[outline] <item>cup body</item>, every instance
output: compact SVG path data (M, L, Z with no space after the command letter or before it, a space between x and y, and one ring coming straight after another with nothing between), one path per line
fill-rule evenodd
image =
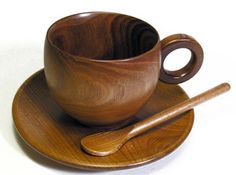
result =
M160 45L158 33L151 25L139 19L129 16L115 13L99 12L88 12L74 15L64 18L54 23L48 30L45 42L44 58L45 70L45 74L49 89L56 102L63 108L65 112L82 123L91 126L107 127L121 123L132 117L149 99L156 87L159 77L160 66L161 62L160 57Z

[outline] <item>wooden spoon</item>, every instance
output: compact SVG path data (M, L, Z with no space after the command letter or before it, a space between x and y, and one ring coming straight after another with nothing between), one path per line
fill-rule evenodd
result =
M201 103L219 95L229 90L231 86L227 83L223 83L205 92L190 99L184 101L159 113L152 116L144 120L124 128L118 130L112 131L102 132L87 136L81 140L82 147L87 153L98 156L106 156L111 154L119 150L123 144L130 139L150 129L179 115L191 109L195 106Z

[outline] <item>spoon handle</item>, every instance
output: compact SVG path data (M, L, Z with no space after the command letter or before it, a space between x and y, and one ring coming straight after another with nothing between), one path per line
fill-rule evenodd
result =
M176 117L177 116L191 109L199 104L217 96L229 90L231 86L227 83L223 83L219 85L200 94L190 99L184 101L161 112L150 117L133 125L133 128L128 137L131 138L148 130L164 122Z

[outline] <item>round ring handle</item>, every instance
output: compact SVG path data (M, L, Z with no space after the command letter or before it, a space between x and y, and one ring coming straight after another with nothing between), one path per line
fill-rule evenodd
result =
M188 80L194 76L199 70L202 64L203 60L203 50L199 43L192 37L188 35L184 34L176 34L169 36L162 40L161 43L161 53L162 57L160 73L160 80L164 82L173 84L180 83L181 83ZM190 50L191 52L191 58L187 65L182 68L178 70L174 71L165 70L164 65L165 58L166 58L168 54L175 50L181 48L185 48Z

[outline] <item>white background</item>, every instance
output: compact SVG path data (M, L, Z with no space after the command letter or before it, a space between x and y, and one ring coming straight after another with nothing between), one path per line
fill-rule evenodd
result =
M91 174L88 172L64 167L46 159L40 156L34 152L19 145L17 137L14 132L11 111L12 100L19 86L32 74L43 67L43 49L45 34L49 26L55 21L65 16L76 13L88 11L113 11L132 15L147 21L157 29L162 38L175 33L186 33L195 37L201 44L205 53L205 59L202 67L198 74L191 80L181 85L191 97L222 82L227 82L231 83L232 88L230 92L200 106L195 109L195 121L193 129L186 141L174 152L161 160L136 168L126 170L98 172L102 175L113 174L179 174L183 175L188 174L236 174L235 164L236 166L236 116L232 109L235 109L236 65L236 47L235 43L236 39L236 6L233 0L215 1L199 0L195 1L185 0L172 1L168 0L163 1L151 0L140 1L124 0L115 1L95 0L59 0L41 1L23 0L1 0L0 3L0 174L32 174L36 175L71 174ZM170 67L175 67L176 64L184 64L182 58L187 56L181 52L175 54L175 58L168 61Z

